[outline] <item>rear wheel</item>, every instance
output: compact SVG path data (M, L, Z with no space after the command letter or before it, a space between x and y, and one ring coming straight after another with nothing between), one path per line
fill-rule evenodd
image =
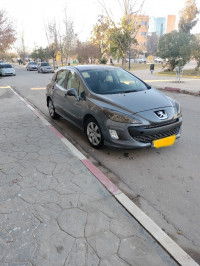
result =
M55 108L51 99L48 100L48 105L49 113L52 119L58 119L60 116L55 112Z
M104 140L103 135L101 131L100 127L97 121L93 118L89 118L86 122L86 135L88 140L90 144L93 148L98 149L102 147L104 143Z

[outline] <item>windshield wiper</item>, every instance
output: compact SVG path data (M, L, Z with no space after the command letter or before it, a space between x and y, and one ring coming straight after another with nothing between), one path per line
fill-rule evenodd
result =
M119 93L126 93L137 92L139 90L128 90L124 91Z

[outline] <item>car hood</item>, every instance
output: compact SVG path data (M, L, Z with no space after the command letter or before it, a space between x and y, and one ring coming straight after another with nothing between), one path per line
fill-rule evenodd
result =
M172 103L169 98L157 90L153 88L150 89L145 91L141 91L128 93L113 94L101 95L96 96L92 99L91 100L98 105L104 108L115 109L113 110L119 111L121 110L132 113L138 113L154 109L157 109L167 107L172 107Z

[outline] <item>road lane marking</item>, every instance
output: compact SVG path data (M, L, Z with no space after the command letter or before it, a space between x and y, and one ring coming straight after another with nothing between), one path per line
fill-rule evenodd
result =
M0 89L8 89L6 88L10 89L12 87L8 86L0 86Z
M143 80L146 82L174 82L178 79L174 78L172 81L172 79L168 79L162 80L164 79L156 80ZM188 79L185 81L197 81L197 79L193 80L194 79ZM183 80L182 78L181 80Z
M174 82L174 80L143 80L146 82Z

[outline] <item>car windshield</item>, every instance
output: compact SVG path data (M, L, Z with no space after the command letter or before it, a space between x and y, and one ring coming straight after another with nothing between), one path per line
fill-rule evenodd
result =
M41 63L41 66L50 66L49 63Z
M5 64L1 65L1 68L11 68L13 67L9 64Z
M33 65L37 65L37 63L35 62L31 62L28 64Z
M90 90L91 89L94 93L101 94L109 94L128 93L142 91L147 90L148 88L144 83L131 74L124 70L119 68L114 68L112 69L97 69L83 70L81 71L82 75L86 82Z

